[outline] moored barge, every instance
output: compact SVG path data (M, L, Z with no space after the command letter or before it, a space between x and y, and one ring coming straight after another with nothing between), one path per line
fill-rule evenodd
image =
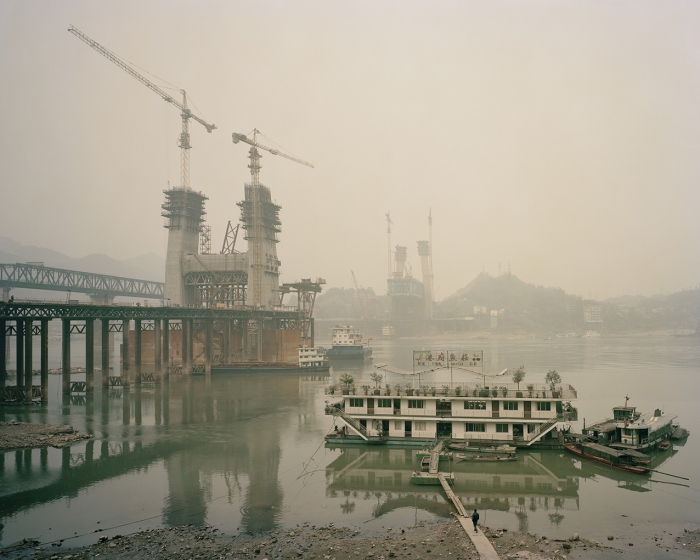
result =
M633 455L624 451L619 450L600 444L583 442L579 444L569 443L564 443L564 448L568 451L580 457L584 458L615 468L638 474L648 474L651 470L639 464L638 454Z

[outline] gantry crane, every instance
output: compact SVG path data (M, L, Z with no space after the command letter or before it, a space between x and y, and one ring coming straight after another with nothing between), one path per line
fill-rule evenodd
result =
M312 164L273 148L258 143L257 138L260 133L258 129L253 130L253 140L241 133L232 133L232 140L234 144L241 142L251 145L249 153L251 176L252 219L253 231L248 233L249 249L249 257L253 273L252 290L249 294L252 305L262 305L263 252L262 225L262 205L260 195L260 186L259 175L261 167L260 162L261 156L258 149L266 151L274 155L278 155L306 166L313 168Z
M150 89L159 95L167 102L177 107L181 111L182 123L182 130L177 143L181 149L181 188L190 189L190 159L189 150L191 149L189 129L189 120L193 119L203 125L209 133L216 129L215 125L206 122L191 111L187 105L187 95L185 90L180 90L182 97L182 104L135 70L116 55L71 25L68 31L73 34Z

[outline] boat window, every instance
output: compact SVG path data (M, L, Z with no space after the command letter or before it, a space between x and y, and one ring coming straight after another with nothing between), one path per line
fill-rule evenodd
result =
M425 431L426 427L426 422L422 421L418 421L413 423L416 431Z
M466 431L469 432L484 432L486 431L485 424L486 423L466 423Z
M423 400L408 400L408 408L425 408L425 401Z
M464 401L464 409L473 410L486 410L486 401L480 401L466 400L468 401Z
M350 398L349 401L349 406L357 408L360 407L360 408L364 406L364 399L360 398Z
M399 431L403 431L403 422L401 421L395 421L394 425L394 429Z
M377 406L380 408L389 408L393 405L391 399L377 399Z
M537 410L540 411L551 411L551 402L537 402Z
M518 409L518 402L516 401L504 401L503 404L503 409L506 410L517 411Z
M499 433L509 433L508 424L497 423L496 426L496 432Z

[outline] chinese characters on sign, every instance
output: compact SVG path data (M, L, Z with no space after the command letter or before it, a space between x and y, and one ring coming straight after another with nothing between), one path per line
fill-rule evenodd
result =
M462 367L481 367L483 360L483 350L475 351L469 351L459 350L461 351L425 350L417 351L413 350L413 362L414 366L434 368L441 367L461 366Z

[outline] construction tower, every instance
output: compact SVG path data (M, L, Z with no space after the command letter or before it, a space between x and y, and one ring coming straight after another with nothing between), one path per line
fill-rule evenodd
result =
M166 305L187 305L193 303L193 295L186 292L183 276L182 260L187 254L198 254L199 236L205 213L204 204L207 199L205 195L187 188L176 187L164 191L166 199L162 207L162 214L166 219L165 228L169 229L166 262L164 301Z

